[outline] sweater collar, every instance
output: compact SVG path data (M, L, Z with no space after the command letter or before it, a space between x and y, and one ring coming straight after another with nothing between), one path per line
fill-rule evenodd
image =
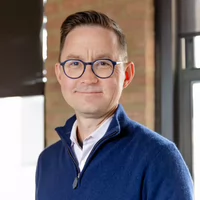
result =
M105 135L103 136L105 137L109 136L111 134L117 135L120 134L122 128L126 126L128 122L129 119L122 105L120 103L115 113L111 122ZM56 130L61 139L64 144L69 144L67 145L71 146L71 143L70 136L73 125L76 120L76 115L74 115L66 121L65 125L61 127L58 127L54 130Z

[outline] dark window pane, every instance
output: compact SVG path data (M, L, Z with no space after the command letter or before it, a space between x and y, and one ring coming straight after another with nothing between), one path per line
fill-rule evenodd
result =
M1 26L0 33L0 97L7 96L19 96L30 95L43 94L44 83L42 81L43 60L42 57L42 46L40 36L42 26L43 16L43 1L37 0L32 0L30 1L24 0L14 1L1 1L0 11L1 15L0 22Z
M200 36L196 36L194 39L194 53L195 55L194 54L195 58L195 68L200 68Z

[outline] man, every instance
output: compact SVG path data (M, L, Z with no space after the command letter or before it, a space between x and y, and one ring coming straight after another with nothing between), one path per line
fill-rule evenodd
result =
M129 119L119 101L122 91L125 88L130 84L135 72L133 63L128 61L127 48L125 37L118 25L104 14L93 11L86 11L73 14L66 18L61 27L61 33L59 61L55 66L55 71L64 99L75 110L75 115L67 121L65 125L56 129L61 139L61 140L44 150L39 157L36 175L36 200L43 200L143 200L193 200L193 186L190 174L182 157L174 144L158 134L135 122Z

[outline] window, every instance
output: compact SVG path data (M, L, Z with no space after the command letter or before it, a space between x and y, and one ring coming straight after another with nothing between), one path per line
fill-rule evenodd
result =
M0 168L0 199L13 200L35 200L35 173L37 160L40 153L44 148L44 96L31 96L29 97L18 97L0 98L0 118L1 124L0 129L1 129L0 152L1 163Z
M156 92L156 130L169 139L176 143L184 158L194 179L195 187L195 193L196 199L200 199L200 193L197 188L200 188L200 175L199 171L200 165L200 160L198 155L200 144L200 112L199 108L200 102L200 26L200 14L199 10L200 6L200 1L196 0L192 1L186 1L182 0L178 1L165 1L155 0L155 7L156 57L156 78L155 82Z

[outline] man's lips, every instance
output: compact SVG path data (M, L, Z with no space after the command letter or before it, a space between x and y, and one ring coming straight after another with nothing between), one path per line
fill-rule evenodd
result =
M93 94L98 93L96 94L103 93L102 89L98 88L77 88L73 91L76 93L87 93L85 94L89 93L87 94Z
M86 91L75 91L75 93L79 93L88 94L101 94L103 92L98 91L94 91L90 92Z

